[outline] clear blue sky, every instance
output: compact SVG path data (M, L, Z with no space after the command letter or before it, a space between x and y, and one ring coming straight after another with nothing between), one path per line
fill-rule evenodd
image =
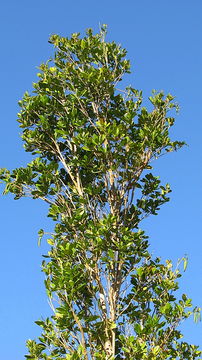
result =
M135 87L142 89L146 99L152 89L164 90L175 95L181 107L173 133L173 137L187 142L190 146L160 159L155 165L155 173L161 176L162 180L170 183L173 190L170 203L164 205L159 216L151 218L143 224L150 236L151 248L155 255L171 259L175 262L186 253L189 258L189 266L181 281L181 290L193 298L193 303L202 307L202 237L201 233L202 213L201 209L202 197L202 173L201 150L202 114L202 0L172 0L168 1L156 0L128 0L122 1L116 0L89 1L47 0L23 1L8 0L1 3L0 16L1 51L0 63L1 81L0 91L1 107L1 116L0 167L14 168L26 164L29 158L22 148L16 116L18 109L17 102L26 90L31 90L31 83L36 80L37 66L52 54L52 49L48 41L49 35L55 33L66 36L74 32L83 32L88 26L98 31L100 22L108 24L109 30L108 39L120 43L127 48L132 64L132 73L126 80ZM46 217L46 208L41 202L24 199L15 202L10 196L0 198L0 221L1 231L0 252L1 256L0 267L0 324L1 334L0 338L1 360L21 360L26 352L25 339L37 337L39 330L34 321L50 313L43 284L43 275L40 271L41 255L48 248L43 243L41 248L37 248L37 231L41 228L50 229L51 224ZM191 320L183 325L186 340L198 344L202 347L202 323L195 325Z

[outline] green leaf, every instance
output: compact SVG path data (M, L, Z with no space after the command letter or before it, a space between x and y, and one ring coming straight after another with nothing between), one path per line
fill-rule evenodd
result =
M183 259L183 270L186 271L188 263L188 258L186 255Z
M42 245L41 244L41 240L44 235L44 230L42 229L41 228L38 232L38 246Z

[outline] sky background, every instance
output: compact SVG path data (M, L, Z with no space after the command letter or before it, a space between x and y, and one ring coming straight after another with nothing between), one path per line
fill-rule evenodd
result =
M127 83L138 89L142 89L146 100L153 88L174 94L180 105L180 113L177 117L176 125L172 132L173 139L185 140L189 146L160 159L154 164L155 174L160 176L163 183L169 182L173 190L170 202L164 205L158 216L148 219L142 226L150 236L151 250L155 256L161 256L163 260L170 259L176 264L177 259L187 254L189 258L189 265L180 282L181 292L187 293L193 300L194 304L202 307L202 237L201 233L202 215L201 207L202 199L202 165L201 161L202 111L202 0L172 0L168 1L156 0L128 0L76 1L61 0L9 1L1 1L0 10L0 23L1 45L0 67L1 79L0 90L1 114L0 167L14 168L25 165L31 158L24 152L16 119L19 110L17 102L26 90L32 91L32 82L36 80L37 67L54 53L48 41L49 36L54 33L67 36L74 32L84 33L85 29L91 27L97 32L101 23L108 24L108 40L115 40L128 50L128 57L132 65L132 74L125 79ZM40 202L27 199L16 201L10 195L0 198L0 236L0 281L0 338L1 360L22 360L26 352L25 341L29 338L36 338L40 331L33 321L50 314L43 283L44 277L40 269L42 259L41 255L47 251L47 247L43 242L41 247L37 247L37 233L40 228L50 231L52 224L46 217L46 206ZM202 323L196 324L190 320L183 324L185 339L202 347Z

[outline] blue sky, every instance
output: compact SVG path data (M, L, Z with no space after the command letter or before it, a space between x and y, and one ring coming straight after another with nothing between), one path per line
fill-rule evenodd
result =
M176 261L186 253L189 258L189 266L180 283L182 292L186 293L193 299L193 303L202 307L202 237L201 233L202 213L201 209L202 195L202 174L201 151L202 117L202 4L201 0L172 0L168 1L104 0L97 2L90 0L83 1L47 0L30 2L22 0L14 1L1 1L0 16L1 54L0 61L1 83L0 89L1 115L0 167L14 168L26 164L30 159L23 149L19 135L20 131L16 119L18 108L17 102L26 90L31 90L32 82L36 80L37 66L48 59L53 52L48 40L49 35L56 33L66 37L73 32L82 32L90 26L97 32L101 23L108 23L108 40L114 40L127 48L132 65L132 74L126 78L126 82L142 90L146 100L152 89L164 90L175 95L181 107L173 133L173 138L186 141L189 145L180 151L161 158L154 164L155 174L159 175L164 183L169 182L173 190L170 202L161 209L159 216L151 218L143 224L150 236L151 250L156 255ZM1 334L0 338L1 358L5 360L21 360L26 352L25 343L26 339L35 337L40 333L34 321L50 312L43 284L43 275L40 271L41 255L46 252L47 246L42 243L41 249L37 245L37 231L41 228L50 229L52 225L46 217L46 206L39 202L26 199L14 201L11 196L0 197L0 221L1 231L0 252L1 256L0 267L1 291L0 302L0 324ZM186 340L202 346L202 323L197 325L188 320L183 326Z

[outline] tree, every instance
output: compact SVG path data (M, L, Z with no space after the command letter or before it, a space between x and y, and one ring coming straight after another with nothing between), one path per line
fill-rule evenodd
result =
M25 196L45 201L49 205L48 215L55 223L54 233L49 236L47 240L51 247L42 264L42 268L46 276L45 284L53 312L51 318L35 321L43 329L38 341L27 340L29 354L25 358L34 360L69 359L197 359L201 353L196 346L183 342L179 324L194 312L196 318L200 309L192 307L191 301L184 293L180 299L174 294L178 288L179 269L173 270L171 261L167 260L165 264L150 255L148 238L140 226L141 220L150 215L156 215L161 205L169 200L170 187L161 185L159 178L152 174L151 161L166 153L182 147L184 143L170 140L169 129L174 124L173 111L177 107L171 94L155 93L149 98L152 108L149 112L142 104L142 92L128 86L124 91L117 88L124 75L130 72L130 63L125 58L127 52L115 43L105 41L106 28L104 25L99 34L94 34L90 28L82 39L78 33L72 35L70 39L54 35L49 39L56 49L55 58L40 66L39 81L33 85L35 89L31 95L26 93L19 103L21 110L18 117L25 149L33 155L33 160L27 166L10 171L2 168L0 177L6 185L4 193L13 192L15 200ZM42 228L39 232L39 243L44 233Z

